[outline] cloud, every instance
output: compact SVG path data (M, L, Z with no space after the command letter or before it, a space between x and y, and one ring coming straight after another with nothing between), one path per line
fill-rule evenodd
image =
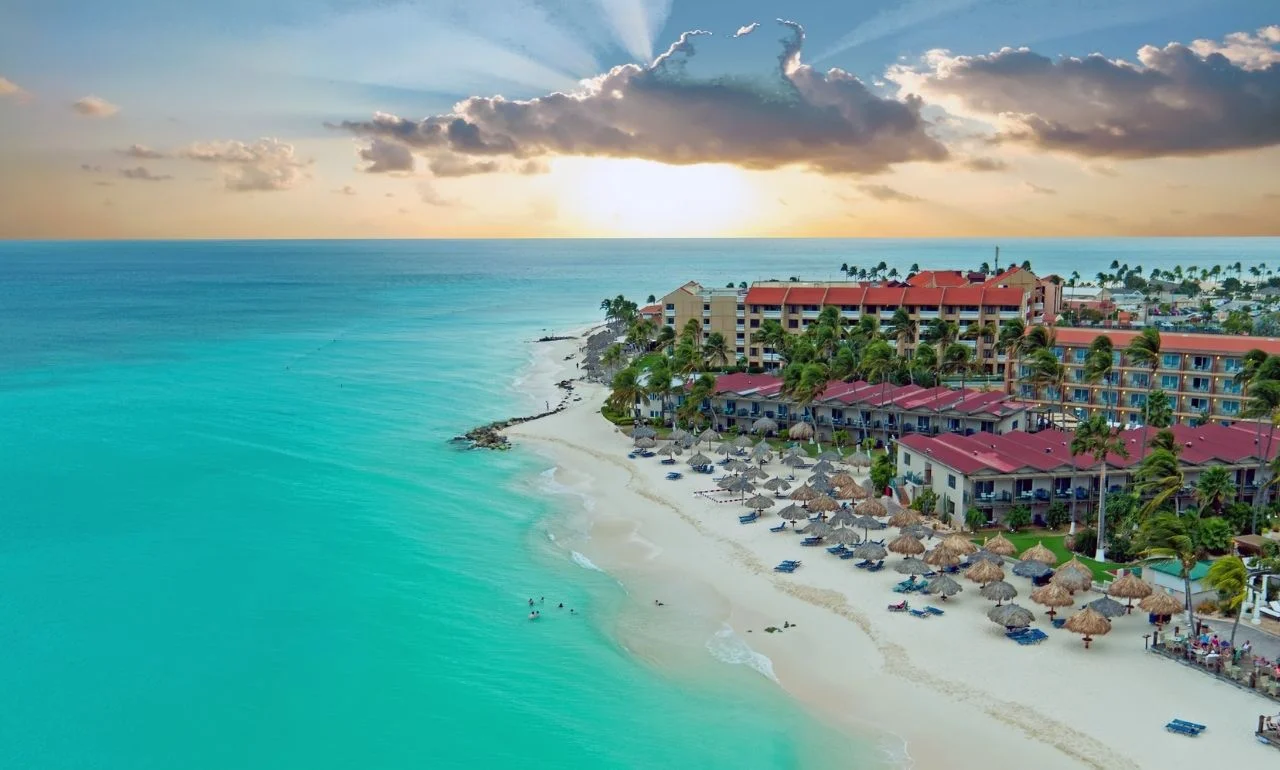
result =
M1273 192L1269 193L1264 193L1262 197L1265 200L1280 200L1280 193Z
M135 180L157 182L170 180L174 178L170 175L158 175L154 174L144 167L140 166L133 168L119 169L119 175L125 178Z
M381 112L368 121L346 121L333 127L361 136L392 141L436 157L454 155L470 162L507 158L521 160L559 155L647 159L672 164L729 163L754 170L798 166L826 173L872 174L909 161L945 161L947 148L927 134L919 99L879 98L854 76L837 68L822 73L801 62L804 29L792 22L781 22L789 31L778 59L777 83L745 83L737 79L698 80L685 71L701 32L687 32L650 66L624 65L582 83L580 90L524 100L472 97L457 104L452 112L416 121Z
M971 171L980 172L994 172L1004 170L1008 168L1008 163L1000 159L988 157L971 157L965 159L961 162L964 167Z
M430 159L427 167L435 177L457 177L494 172L500 170L501 164L496 161L471 161L462 156L454 155L444 155Z
M303 170L313 162L298 158L292 145L273 138L263 138L252 144L235 141L219 141L193 144L177 153L181 158L219 165L227 189L234 191L273 191L289 189L299 182L305 175Z
M1120 175L1117 169L1112 166L1101 164L1095 164L1088 167L1088 170L1093 173L1101 176L1112 177L1117 177Z
M448 207L458 205L456 200L447 198L441 195L430 182L424 181L418 185L419 194L422 200L429 205L443 207Z
M341 188L333 191L333 192L347 196L352 196L357 195L357 191L349 185L345 185Z
M74 111L83 117L104 118L112 116L119 112L119 106L110 103L99 97L90 95L82 98L70 105Z
M167 157L163 152L148 147L140 144L134 144L125 149L117 151L120 154L129 157L144 159L159 159Z
M404 145L375 136L368 147L359 149L358 154L361 159L370 163L362 169L368 173L413 173L415 166L414 158L410 149Z
M912 203L923 202L921 198L904 193L886 185L876 184L870 184L866 185L860 185L858 189L867 196L879 201L891 202Z
M1035 194L1048 195L1056 195L1058 192L1054 189L1038 185L1028 181L1023 183L1027 190Z
M1270 65L1280 63L1280 51L1276 47L1280 42L1280 25L1272 25L1258 30L1256 34L1241 32L1228 34L1222 42L1202 39L1193 41L1189 47L1203 58L1214 54L1220 54L1231 62L1251 70L1263 69Z
M103 173L103 167L99 165L94 165L83 163L79 166L81 170L87 173Z
M29 96L29 93L15 83L3 77L0 77L0 98L7 97L13 97L17 99L22 100Z
M1006 49L982 56L954 56L945 51L930 51L921 67L895 66L886 75L907 93L914 93L967 116L985 119L997 127L995 141L1016 143L1088 157L1145 158L1172 156L1199 156L1280 144L1280 63L1257 69L1258 54L1235 62L1223 52L1202 53L1187 45L1172 43L1160 48L1145 45L1138 53L1137 63L1098 56L1053 60L1027 49Z
M753 22L749 24L739 27L735 33L731 37L736 39L737 38L745 37L753 32L760 26L760 22Z

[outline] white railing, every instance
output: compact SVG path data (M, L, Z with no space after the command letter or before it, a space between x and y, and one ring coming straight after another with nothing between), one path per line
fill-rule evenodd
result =
M917 315L921 319L935 320L940 318L940 311L931 311L920 310Z
M777 310L766 310L762 312L762 316L767 319L781 320L781 311Z

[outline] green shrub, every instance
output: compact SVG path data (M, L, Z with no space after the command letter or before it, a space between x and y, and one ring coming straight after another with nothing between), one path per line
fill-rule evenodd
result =
M1218 611L1218 603L1214 600L1204 600L1196 606L1196 612L1201 615L1214 614Z
M1070 520L1070 515L1068 507L1064 502L1058 500L1051 503L1046 513L1046 525L1051 529L1060 529L1068 524Z
M970 508L965 515L965 524L968 529L975 532L987 523L987 517L986 513L976 508Z
M1090 527L1079 530L1075 536L1070 546L1071 550L1076 553L1091 556L1094 554L1097 548L1097 531Z
M1029 525L1032 520L1032 512L1028 506L1019 504L1013 507L1005 514L1004 523L1012 532L1016 532Z

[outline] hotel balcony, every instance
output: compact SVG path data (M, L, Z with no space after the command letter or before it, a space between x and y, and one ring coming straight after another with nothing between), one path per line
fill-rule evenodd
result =
M934 310L919 310L917 313L919 319L924 320L935 320L941 317L940 311Z
M815 320L819 318L821 311L819 310L803 310L801 313L801 317L804 319Z
M979 320L981 314L980 311L964 310L958 311L958 318L962 321L966 320L975 321Z
M782 315L780 310L764 310L761 314L763 318L777 320L781 320Z
M1023 314L1022 311L1001 311L998 315L999 320L1003 321L1006 320L1014 320L1022 318Z
M781 355L775 352L767 352L762 354L761 360L766 363L780 363L783 359Z

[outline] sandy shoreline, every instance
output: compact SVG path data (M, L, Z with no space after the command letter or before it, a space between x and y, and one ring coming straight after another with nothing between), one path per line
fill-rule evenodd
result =
M890 589L902 577L895 572L866 573L817 549L800 548L795 534L768 532L776 517L744 527L737 520L741 505L713 503L692 493L712 486L708 477L691 474L670 483L657 459L627 460L628 440L597 414L606 390L596 385L575 382L575 397L564 412L510 429L511 440L554 461L557 483L598 503L583 514L592 538L579 549L608 572L643 583L673 606L680 605L682 586L696 586L726 600L716 611L756 651L769 658L779 686L825 720L882 745L905 744L908 757L894 762L927 769L981 764L988 768L1108 768L1185 767L1197 764L1274 763L1280 756L1252 738L1257 715L1276 710L1269 702L1145 652L1143 636L1151 631L1143 614L1116 619L1113 631L1085 651L1077 635L1050 629L1050 639L1034 647L1018 647L984 616L990 604L965 580L965 592L943 606L947 615L927 620L884 611L885 604L898 598ZM579 340L540 343L523 388L532 398L556 391L555 381L576 377ZM1193 739L1167 733L1162 726L1174 717L1209 725L1205 734ZM803 558L805 565L793 575L778 575L770 568L783 558ZM785 619L798 627L776 635L760 631ZM1010 577L1027 607L1028 581Z

